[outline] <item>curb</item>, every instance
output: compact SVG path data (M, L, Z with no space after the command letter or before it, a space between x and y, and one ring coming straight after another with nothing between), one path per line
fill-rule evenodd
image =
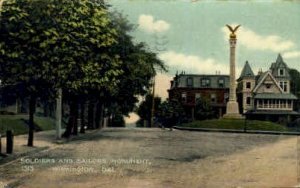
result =
M189 131L209 132L214 132L231 133L235 133L252 134L260 134L277 135L284 135L295 136L299 136L300 134L300 132L287 132L271 131L267 131L253 130L249 130L243 131L245 130L229 129L219 129L201 128L196 128L184 127L174 126L173 128L178 130Z

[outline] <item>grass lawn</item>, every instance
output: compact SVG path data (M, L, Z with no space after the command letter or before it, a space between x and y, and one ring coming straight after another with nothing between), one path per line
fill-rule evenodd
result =
M14 135L27 134L28 132L28 115L0 115L0 131L1 135L5 135L6 134L6 130L12 130L14 131ZM52 118L46 117L42 117L36 116L35 115L34 120L36 127L36 131L42 131L55 129L55 120Z
M245 120L237 119L238 120L230 119L215 119L211 120L195 121L193 122L179 125L183 127L200 128L229 129L244 129L245 124ZM267 121L249 120L247 120L246 123L247 130L255 130L274 131L288 131L288 128L282 125Z

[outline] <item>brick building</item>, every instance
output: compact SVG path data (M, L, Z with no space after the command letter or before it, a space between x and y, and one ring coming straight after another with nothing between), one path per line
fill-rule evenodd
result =
M197 99L204 99L209 100L211 105L213 109L216 113L218 117L222 117L226 110L226 104L228 100L229 88L229 75L222 75L218 74L214 75L204 75L189 74L181 73L176 75L171 82L171 86L168 91L169 95L169 99L171 100L175 99L180 100L188 116L194 119L195 109Z

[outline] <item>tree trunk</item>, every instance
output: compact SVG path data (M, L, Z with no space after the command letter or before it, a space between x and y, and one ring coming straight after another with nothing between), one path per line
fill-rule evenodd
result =
M44 117L49 117L49 112L50 114L49 109L49 102L48 101L44 101L43 108L44 114L43 112Z
M85 133L85 102L81 102L81 109L80 114L81 124L80 133Z
M16 105L15 114L18 114L20 112L20 108L21 104L20 105L21 101L19 97L17 97L16 100Z
M102 112L101 114L102 110L102 106L103 106L101 102L98 102L96 106L96 110L94 111L96 111L95 120L95 124L97 129L100 128L102 119Z
M94 101L93 112L93 129L99 128L97 126L98 113L97 110L98 102L96 101Z
M94 106L93 101L89 100L88 107L88 129L94 129Z
M73 126L73 130L72 134L74 135L78 135L78 120L77 122L78 118L78 102L76 99L74 102L74 108L73 106L74 110L73 112L74 114L74 119Z
M101 119L100 122L100 127L103 128L104 126L104 105L102 102L100 108L101 108L100 111L100 115Z
M77 122L78 112L77 103L76 99L71 97L70 106L70 111L68 123L65 131L62 136L62 137L69 138L72 133L76 135L77 133L77 131L75 130L77 127Z
M55 103L51 101L49 105L49 116L53 118L55 118L56 115L55 110Z
M30 96L29 105L29 128L28 143L27 145L31 147L33 146L34 132L35 128L34 123L34 116L36 104L36 97L33 95Z

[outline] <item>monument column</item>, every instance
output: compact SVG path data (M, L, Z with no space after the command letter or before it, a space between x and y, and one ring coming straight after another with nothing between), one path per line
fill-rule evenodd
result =
M235 33L240 26L241 25L236 26L233 30L232 26L226 25L229 29L231 32L229 40L230 48L230 85L229 96L229 100L227 103L226 110L226 114L223 116L224 118L239 119L242 117L239 112L239 107L238 103L236 99L236 88L235 69L235 55L236 41L237 41Z

